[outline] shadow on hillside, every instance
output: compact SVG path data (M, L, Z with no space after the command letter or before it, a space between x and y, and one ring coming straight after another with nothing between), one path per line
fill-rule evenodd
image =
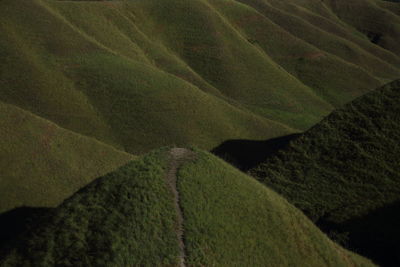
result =
M374 211L365 216L347 221L340 224L335 224L321 220L316 223L322 230L330 235L334 234L345 235L344 246L372 260L382 266L389 267L400 266L400 201L397 201L389 205Z
M50 208L42 208L24 207L20 207L4 213L0 214L0 249L4 250L10 247L10 243L13 243L17 238L17 237L26 233L37 226L43 218L48 217L52 213L54 209Z
M241 139L235 140L229 140L224 142L217 147L211 150L212 153L223 159L241 170L245 172L263 162L269 157L273 156L276 152L285 147L291 141L296 138L300 136L300 134L293 134L285 136L271 139L264 141L245 140Z

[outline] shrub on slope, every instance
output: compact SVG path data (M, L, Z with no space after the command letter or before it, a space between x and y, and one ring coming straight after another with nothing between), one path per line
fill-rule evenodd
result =
M349 232L349 245L353 246L361 252L384 263L399 264L396 250L392 251L391 244L400 242L396 224L380 229L381 225L371 223L374 227L367 226L363 230L362 223L354 224L354 220L364 216L368 217L371 212L380 210L400 200L400 160L400 148L398 144L400 139L400 108L398 104L400 97L400 81L396 81L359 98L342 108L337 110L273 157L268 159L250 172L255 177L284 196L292 203L304 211L319 225L327 230L334 230L342 234ZM358 241L360 235L364 235L363 240L370 240L363 244ZM386 232L387 240L381 240L381 231ZM389 212L385 212L388 222L394 222L390 218ZM352 237L354 229L358 234ZM389 255L390 249L393 253Z
M400 5L397 3L392 7L387 6L383 9L380 5L381 0L358 0L348 1L342 0L338 1L334 0L325 1L331 8L334 13L342 20L355 28L366 36L372 42L392 52L397 55L400 55L400 48L398 44L400 40L400 17L396 12L396 6ZM358 15L354 17L354 12L356 12L359 11Z
M97 177L115 169L133 158L132 155L117 150L94 139L80 135L64 129L53 123L12 105L6 104L0 101L0 213L16 207L24 206L45 207L57 206L66 198L76 191L90 182Z

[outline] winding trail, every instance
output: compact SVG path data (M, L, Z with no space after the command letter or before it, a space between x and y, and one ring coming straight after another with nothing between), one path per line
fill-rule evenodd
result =
M177 173L179 168L183 163L187 161L194 160L196 156L194 152L188 149L182 148L172 148L169 153L170 155L170 163L168 173L166 177L170 189L174 196L174 204L177 215L177 228L176 232L179 244L180 249L180 253L179 258L180 259L179 266L184 267L186 266L185 261L186 256L185 252L184 233L184 226L183 228L184 219L182 209L180 205L180 197L179 192L177 188Z

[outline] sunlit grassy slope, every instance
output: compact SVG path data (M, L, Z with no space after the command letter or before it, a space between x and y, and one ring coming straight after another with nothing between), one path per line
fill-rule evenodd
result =
M133 161L113 172L98 179L68 199L43 221L28 233L21 235L19 241L7 245L12 249L4 253L0 266L178 266L179 247L176 234L177 214L165 177L168 172L169 153L167 149L161 149ZM330 240L321 232L298 210L277 194L210 154L196 150L196 159L183 163L177 176L183 214L185 253L186 266L223 266L227 265L254 266L374 266L371 262L342 248Z
M273 191L264 187L260 184L216 157L204 152L198 152L198 159L183 166L178 173L178 187L181 193L181 200L185 217L185 237L188 254L187 259L188 265L197 266L219 266L223 265L260 266L367 266L371 263L343 249L331 241L314 226L302 213Z
M0 102L0 208L0 213L21 206L57 206L66 198L97 177L115 169L133 158L130 154L118 151L111 147L95 140L72 132L59 127L53 123L14 106Z
M396 266L400 263L396 246L400 239L396 218L400 199L400 148L398 143L400 139L400 107L398 103L400 96L400 81L398 80L363 96L335 111L321 122L297 139L291 142L289 146L249 172L262 182L284 196L307 214L323 228L336 231L342 234L342 239L361 252L391 266Z
M266 139L291 133L308 128L317 122L332 109L386 82L400 76L398 52L389 45L376 46L361 32L338 18L339 9L324 2L312 0L287 2L266 0L194 0L102 1L4 0L0 3L0 100L23 108L72 131L95 138L122 150L134 153L142 153L158 146L172 143L197 145L208 150L228 139ZM372 3L367 8L393 14L385 16L385 22L397 24L396 8ZM353 14L359 14L358 10L352 9Z

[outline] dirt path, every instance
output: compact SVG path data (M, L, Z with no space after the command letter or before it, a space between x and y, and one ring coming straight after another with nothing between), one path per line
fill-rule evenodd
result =
M183 213L180 204L180 197L179 192L177 188L177 172L179 168L184 162L195 159L196 154L188 149L182 148L174 148L170 150L170 164L168 173L166 178L169 186L174 196L174 202L175 208L177 215L177 221L178 225L177 230L177 237L179 242L180 252L180 257L179 255L180 260L179 267L185 267L185 259L186 255L185 254L184 233L184 229L183 225L184 221Z

